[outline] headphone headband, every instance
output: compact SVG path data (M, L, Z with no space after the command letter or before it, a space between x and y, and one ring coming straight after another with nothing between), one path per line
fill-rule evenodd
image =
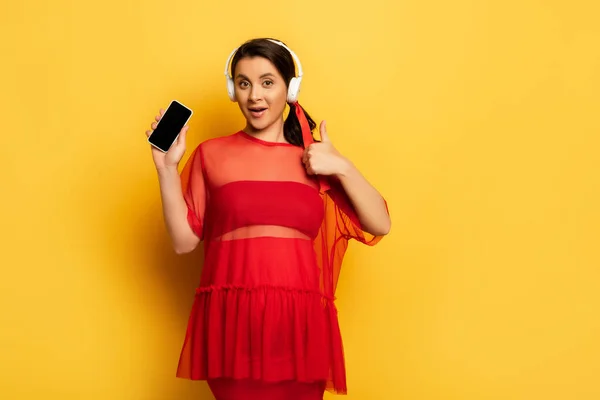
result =
M303 72L300 60L294 52L287 46L283 43L279 41L271 39L266 39L271 42L275 43L285 48L290 53L292 57L295 62L298 69L298 78L303 77ZM229 74L230 63L236 52L238 51L239 47L236 47L230 54L225 65L224 74L228 77L234 78Z

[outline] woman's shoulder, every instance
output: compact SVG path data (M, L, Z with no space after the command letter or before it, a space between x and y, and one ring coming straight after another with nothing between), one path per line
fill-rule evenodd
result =
M194 149L194 151L200 150L203 153L216 151L220 148L225 148L235 143L239 132L235 132L228 134L224 135L205 139L198 143Z

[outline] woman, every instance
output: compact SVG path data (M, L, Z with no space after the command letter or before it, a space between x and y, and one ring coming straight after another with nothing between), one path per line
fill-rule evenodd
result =
M192 252L202 240L205 260L200 283L196 292L177 372L178 377L207 381L217 400L322 399L324 390L346 394L345 367L334 296L339 270L349 238L373 245L388 233L391 224L385 201L349 160L338 152L329 139L324 121L320 126L321 141L317 142L311 137L316 124L297 102L302 72L299 60L283 43L270 39L253 39L232 52L226 67L228 93L246 119L246 126L236 133L206 141L197 146L178 175L178 165L184 154L187 126L166 154L152 148L153 159L158 173L165 221L176 253ZM294 58L301 76L295 77ZM284 121L286 103L291 108Z

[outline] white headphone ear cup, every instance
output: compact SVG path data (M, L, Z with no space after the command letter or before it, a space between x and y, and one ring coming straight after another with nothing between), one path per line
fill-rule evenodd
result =
M288 88L288 95L287 97L288 103L292 103L296 102L299 96L301 78L293 77L290 81Z
M235 101L235 94L234 81L229 77L227 77L227 89L228 95L231 101Z

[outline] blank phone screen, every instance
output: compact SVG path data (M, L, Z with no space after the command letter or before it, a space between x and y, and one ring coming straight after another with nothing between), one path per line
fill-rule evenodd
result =
M147 140L160 149L165 152L169 149L192 114L192 111L178 102L174 100L170 105L157 125L157 127Z

